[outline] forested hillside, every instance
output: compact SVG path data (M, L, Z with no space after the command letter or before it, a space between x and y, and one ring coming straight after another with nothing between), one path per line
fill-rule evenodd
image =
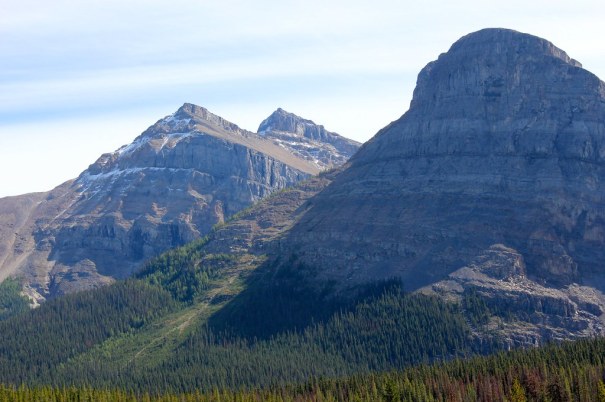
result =
M0 283L0 320L8 318L12 316L28 310L29 300L25 297L21 295L21 285L17 279L9 278Z
M249 313L258 318L258 327L275 320L275 328L286 328L259 338L249 335L259 331L244 321L239 332L237 326L217 326L211 321L201 321L181 338L166 355L153 355L143 363L135 357L125 361L106 358L106 353L122 339L133 339L145 331L151 331L150 339L162 336L155 323L186 312L190 303L177 301L158 286L152 286L140 280L130 280L96 290L76 294L48 302L38 309L1 322L0 331L11 335L0 340L0 380L6 384L81 386L85 385L100 388L119 388L125 390L163 392L167 391L190 392L196 389L255 387L302 382L313 376L333 377L403 368L411 364L451 359L473 353L478 349L458 306L427 296L405 294L397 282L372 286L354 302L337 304L341 307L329 317L319 314L319 306L313 304L303 321L310 321L303 327L291 327L291 321L278 322L283 306L270 294L257 294L257 304L239 306L236 317ZM288 290L295 305L303 303L308 293L297 294L292 288L284 287L281 298L285 298Z
M132 365L117 367L94 360L82 360L61 370L64 383L90 384L96 387L118 387L128 389L161 391L166 390L191 391L196 389L254 387L304 381L313 376L333 377L356 373L363 373L401 368L414 363L448 359L473 353L474 347L468 328L456 306L447 305L435 298L403 295L399 288L390 288L381 294L362 301L349 311L338 313L325 322L313 324L300 331L280 332L265 340L237 336L215 331L210 326L203 326L187 338L168 359L153 367Z
M75 356L112 337L134 331L176 307L175 303L168 292L138 281L126 281L92 291L82 292L49 301L38 308L12 317L0 322L0 383L10 384L31 383L49 383L54 380L57 368Z

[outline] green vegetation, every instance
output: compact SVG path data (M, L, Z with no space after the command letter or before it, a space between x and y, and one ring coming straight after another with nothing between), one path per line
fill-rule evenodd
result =
M29 301L26 297L21 295L21 284L17 279L11 278L6 278L0 285L0 321L29 310Z
M466 291L463 295L462 302L462 306L465 310L471 324L476 327L487 324L492 313L486 304L483 298L479 295L475 289L471 289Z
M204 238L165 253L149 262L135 277L144 281L154 286L158 286L170 292L175 299L184 302L192 302L194 298L209 287L211 279L216 277L217 271L203 263L205 253L202 251L203 247L207 242L209 238Z
M160 394L136 393L122 390L98 389L87 387L12 387L0 386L0 401L15 402L43 401L54 402L96 401L151 402L228 402L267 401L282 402L297 401L301 402L348 401L387 402L398 401L449 401L453 402L474 401L502 401L519 402L523 401L582 402L605 401L605 386L603 382L605 369L605 339L594 339L566 343L529 350L521 350L465 360L458 360L432 365L421 365L397 371L356 375L342 378L328 378L316 377L301 383L257 389L239 390L200 389L190 393L168 391Z
M208 254L203 249L209 238L203 238L199 240L167 252L148 262L142 270L136 274L135 278L168 291L178 301L190 305L204 297L208 296L208 291L222 285L226 270L238 260L236 256L229 254Z
M236 339L225 349L206 333L202 332L191 338L189 342L177 352L174 360L165 366L167 371L174 370L186 355L196 371L205 373L201 378L178 376L182 382L190 381L192 386L206 388L218 385L229 387L283 384L294 381L303 381L313 375L333 377L353 373L400 368L413 363L444 359L470 352L472 348L468 330L456 307L426 296L407 296L397 287L386 289L382 294L371 297L359 303L349 311L337 313L324 323L311 324L303 331L280 333L267 340L253 342ZM218 355L215 363L208 364L209 353ZM213 371L213 367L230 368L224 376L225 370Z
M124 281L95 290L69 295L46 302L42 306L27 313L12 317L0 322L0 334L4 334L0 340L0 378L2 382L11 383L51 381L57 366L66 363L69 359L114 336L137 329L159 316L175 308L176 304L167 292L136 281Z
M279 332L266 339L258 339L222 332L207 325L199 325L167 354L161 351L162 357L151 364L141 364L138 360L120 361L102 358L102 354L97 353L94 358L77 358L60 365L56 370L33 377L22 377L31 385L85 385L100 388L117 388L141 392L150 391L157 393L168 391L189 392L199 389L255 387L302 382L313 376L337 377L350 374L402 368L412 364L462 356L473 351L468 329L457 307L431 297L406 295L397 284L376 287L353 307L335 314L324 322L312 323L302 330ZM158 324L153 323L133 334L120 336L125 340L146 334L151 352L161 350L162 342L154 342L152 336L158 331L145 332ZM173 313L155 321L175 320ZM38 364L26 357L24 364ZM111 345L114 341L109 340L103 345Z
M210 318L209 325L215 332L228 333L245 338L267 339L276 334L288 331L300 331L314 322L322 322L328 319L335 313L353 303L344 299L331 296L333 292L333 283L326 283L321 288L308 282L307 278L314 274L313 270L308 267L290 262L282 266L275 266L269 263L258 269L254 276L250 277L244 290L234 299Z

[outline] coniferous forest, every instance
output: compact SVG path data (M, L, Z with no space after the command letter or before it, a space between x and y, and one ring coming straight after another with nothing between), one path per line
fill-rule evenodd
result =
M0 283L0 320L2 320L26 311L29 310L29 300L25 297L21 295L21 284L16 280L12 278L9 278Z
M45 303L39 308L15 315L0 322L0 334L11 334L0 339L0 375L3 383L17 384L42 379L49 381L54 377L57 367L76 355L113 336L135 330L156 317L163 314L176 306L169 293L141 282L126 281L92 291L82 292L65 296Z
M334 377L377 370L391 370L417 363L449 359L470 354L474 350L467 327L457 307L431 297L406 295L397 283L386 283L371 289L353 305L344 305L328 319L312 323L301 329L295 327L260 338L249 334L260 333L255 327L245 329L245 322L239 333L230 331L231 326L208 323L201 325L189 334L170 356L152 366L135 363L115 364L92 357L87 360L85 352L115 336L127 336L158 317L177 310L181 304L162 289L137 280L129 280L96 290L79 293L49 301L37 309L0 322L0 330L16 334L1 340L0 377L4 383L15 384L71 386L114 387L141 392L145 390L156 392L170 390L185 392L197 389L253 387L303 382L314 376ZM274 321L280 314L271 310L272 305L282 311L283 305L270 304L256 293L257 301L251 308L263 308L265 319ZM263 326L259 312L255 325Z
M464 360L459 359L445 363L430 365L420 365L402 370L376 374L364 374L338 378L315 377L299 385L276 386L243 390L230 390L218 387L201 389L191 392L176 392L172 391L156 394L120 390L115 388L27 386L0 386L0 401L14 402L33 401L81 402L85 401L164 402L199 402L292 401L461 401L567 401L605 401L605 385L602 380L605 367L605 340L594 339L547 346L539 349L523 350Z

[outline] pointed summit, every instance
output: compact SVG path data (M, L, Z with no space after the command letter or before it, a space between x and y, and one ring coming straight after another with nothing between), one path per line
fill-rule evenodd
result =
M313 161L316 165L322 168L328 168L344 164L357 150L361 144L353 140L348 139L336 133L328 131L321 125L317 125L312 121L288 112L281 108L279 108L261 123L258 129L258 133L266 138L270 139L302 158Z
M206 108L190 103L184 103L174 114L168 117L177 120L181 120L190 119L196 123L200 123L204 122L209 123L230 131L237 131L241 130L236 124L232 123L221 117L212 113Z
M316 125L313 121L305 119L294 114L288 112L281 108L280 107L259 125L258 132L261 133L267 131L281 131L293 133L315 140L321 139L322 131L325 131L324 127L320 125Z
M0 268L18 273L29 287L31 296L40 299L90 287L128 276L150 258L168 249L188 242L208 233L214 225L277 190L283 189L320 172L319 166L264 137L245 130L202 107L186 103L174 113L159 120L129 144L111 153L104 154L76 179L52 191L47 199L30 212L36 217L20 234L29 242L27 251L20 245L0 251ZM14 231L0 230L0 236L6 233L13 239ZM8 243L0 237L0 246ZM34 266L30 261L41 261Z

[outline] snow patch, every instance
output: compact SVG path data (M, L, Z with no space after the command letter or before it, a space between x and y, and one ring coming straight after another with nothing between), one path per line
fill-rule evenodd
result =
M183 132L179 133L162 134L163 142L159 149L156 152L156 153L160 151L167 145L169 145L171 149L178 143L184 139L192 136L196 134L196 132Z
M156 167L132 167L134 168L117 169L107 172L96 174L91 174L88 172L85 173L76 181L80 184L85 184L97 181L104 180L104 181L108 179L112 180L119 176L135 174L140 172L151 171L168 171L172 172L187 171L195 170L191 168L178 168Z
M117 169L107 172L96 174L91 174L87 171L77 179L76 183L80 185L80 194L86 194L86 198L93 198L104 189L112 189L119 178L130 175L136 174L142 172L149 172L166 171L174 173L177 172L189 172L195 170L192 168L173 168L151 167L132 167L134 168Z
M131 144L125 145L119 148L115 153L117 153L120 157L131 154L135 151L140 148L147 142L148 142L148 138L144 137L141 137L132 142Z
M188 128L192 118L176 118L174 113L157 122L161 125L167 125L172 130L182 130Z
M175 117L174 113L161 120L155 124L165 129L169 133L154 134L156 135L141 136L136 139L130 144L123 146L113 153L120 157L130 155L150 141L156 138L164 138L164 144L159 148L161 149L173 138L183 137L191 134L189 127L191 120L191 118L180 119Z

